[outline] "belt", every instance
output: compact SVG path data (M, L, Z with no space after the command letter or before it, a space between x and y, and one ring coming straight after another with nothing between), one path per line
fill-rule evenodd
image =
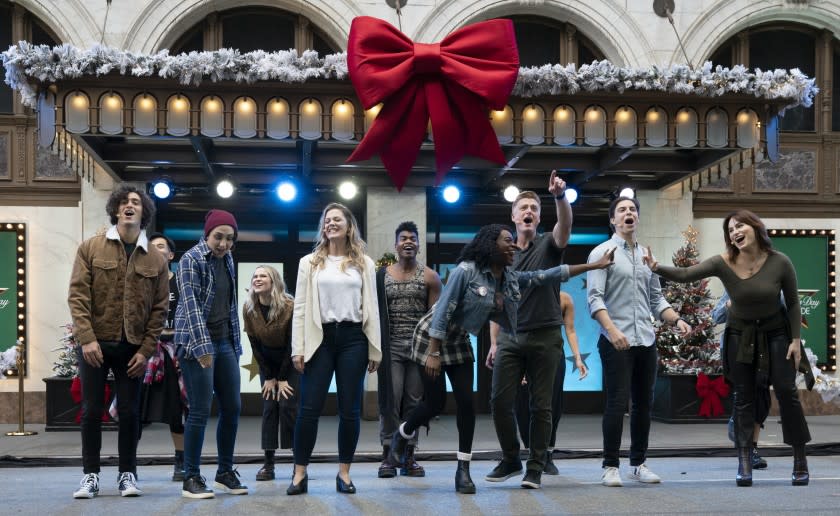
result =
M325 330L330 329L332 330L342 328L362 328L362 322L346 321L338 321L334 322L322 323L322 328Z

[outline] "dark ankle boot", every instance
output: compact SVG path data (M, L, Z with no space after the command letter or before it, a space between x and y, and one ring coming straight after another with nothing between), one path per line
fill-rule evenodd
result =
M275 467L274 458L275 450L265 450L265 455L264 464L262 468L257 472L256 477L256 481L269 481L275 479Z
M809 474L807 460L805 450L805 444L801 445L797 445L793 447L793 451L794 459L792 477L792 485L797 486L801 486L808 485L809 481Z
M401 475L412 477L425 477L425 469L417 463L415 459L415 445L407 445L405 455L403 467L400 470Z
M185 480L184 467L184 454L183 450L176 450L175 453L172 481L178 481L182 482Z
M382 462L378 470L378 478L394 478L396 475L396 469L395 465L391 463L390 456L390 449L391 449L389 445L384 445L383 447Z
M407 444L407 439L403 437L399 428L393 433L390 448L389 461L396 467L400 467L403 465L404 455Z
M470 461L468 460L458 460L458 464L455 476L455 486L456 492L463 494L474 494L476 491L476 487L471 478L469 469Z
M752 459L751 454L752 450L750 446L739 448L738 453L739 464L736 479L737 486L745 487L752 485Z
M768 465L765 459L762 458L757 448L757 443L753 442L752 449L752 469L765 469Z

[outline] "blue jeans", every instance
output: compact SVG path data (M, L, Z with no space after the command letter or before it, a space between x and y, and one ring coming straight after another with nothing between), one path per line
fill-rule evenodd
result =
M209 416L214 392L218 403L218 422L216 431L218 474L233 470L233 456L241 405L239 361L231 340L224 339L214 342L214 353L212 365L208 368L202 368L197 359L185 359L181 348L178 353L189 404L189 410L185 425L184 440L184 459L185 477L189 477L200 475L200 460L205 430Z
M632 403L630 415L631 446L630 451L630 466L639 466L645 462L648 446L654 388L658 363L656 346L634 346L622 351L617 351L606 337L600 336L598 347L603 367L604 381L606 393L606 405L602 421L603 441L603 467L618 467L624 414L630 399Z
M342 322L324 325L324 336L320 346L308 362L300 379L300 403L294 433L294 457L296 465L308 465L317 437L318 424L332 378L335 372L337 388L337 402L339 415L338 434L339 463L352 463L360 433L360 418L363 387L368 361L368 342L360 323Z

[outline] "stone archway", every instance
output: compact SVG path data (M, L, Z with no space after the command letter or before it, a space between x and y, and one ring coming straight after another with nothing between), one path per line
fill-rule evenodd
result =
M68 43L83 48L99 41L101 34L101 28L97 26L96 22L88 9L83 6L79 0L47 0L43 1L27 0L17 0L16 3L25 9L51 30L61 43Z
M527 14L555 19L575 25L582 34L597 44L611 62L623 66L646 66L653 61L654 52L644 32L627 14L623 8L619 8L615 3L603 0L582 1L574 0L545 0L528 3ZM419 41L438 41L454 30L468 23L496 17L523 14L523 2L518 0L505 0L491 4L478 0L445 0L418 24L414 38Z
M696 66L706 60L731 37L750 27L772 22L777 23L792 22L833 32L836 39L840 37L840 5L828 2L803 8L787 4L777 5L769 5L764 2L735 2L721 0L700 14L684 35L685 50ZM671 62L683 62L681 50L676 47L671 58Z
M168 47L174 43L181 34L213 12L250 6L276 8L304 15L325 34L343 47L346 43L350 25L353 18L361 13L355 3L347 0L257 0L245 3L238 0L207 0L191 3L183 2L179 0L152 0L136 18L121 47L129 50L151 53Z

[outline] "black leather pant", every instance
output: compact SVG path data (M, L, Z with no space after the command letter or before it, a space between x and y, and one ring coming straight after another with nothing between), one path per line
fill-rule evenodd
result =
M756 385L768 381L773 387L780 409L784 442L792 446L803 445L811 440L809 431L798 396L798 392L795 382L797 370L793 361L785 358L791 340L784 330L768 332L767 337L769 357L769 371L760 374L756 369L755 361L751 364L737 362L737 356L741 332L731 327L726 327L726 347L729 376L734 388L734 401L733 405L736 445L740 447L752 447L755 418Z

